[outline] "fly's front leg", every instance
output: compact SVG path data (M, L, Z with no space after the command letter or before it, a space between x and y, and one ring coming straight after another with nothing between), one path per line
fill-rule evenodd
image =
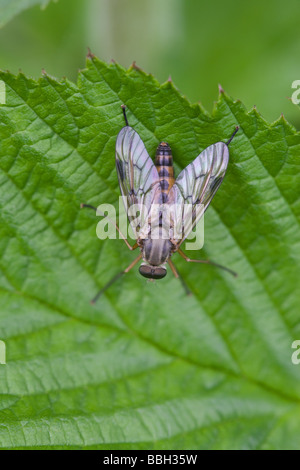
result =
M185 290L187 295L191 295L192 293L187 285L178 271L173 263L169 257L168 262L168 263L175 277L176 278L180 280Z
M226 267L209 260L202 260L190 259L180 248L176 251L188 262L193 262L198 263L209 264L227 271L235 277L237 277L237 273Z
M95 304L95 303L102 294L115 282L123 275L127 273L142 259L142 255L140 254L126 269L122 271L117 274L101 289L91 301L91 304Z
M115 227L119 233L121 237L124 241L127 246L131 251L135 250L138 246L138 243L135 243L132 247L129 243L121 231L118 226L114 221L104 214L103 213L99 213L99 211L98 210L98 214L102 216L107 218ZM97 212L97 208L91 205L87 204L80 204L80 207L83 208L89 208Z

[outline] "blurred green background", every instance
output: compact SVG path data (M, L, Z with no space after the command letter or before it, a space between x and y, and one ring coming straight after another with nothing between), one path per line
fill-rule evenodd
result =
M147 72L152 73L162 83L171 75L176 86L193 102L200 101L210 112L218 95L219 82L227 93L243 102L249 110L254 104L265 119L276 120L282 112L296 128L300 129L300 111L288 98L292 95L291 83L300 78L298 52L300 48L300 34L299 29L300 7L299 0L284 2L280 0L254 0L247 2L218 0L209 2L197 0L56 0L43 9L37 5L20 13L0 29L0 68L17 73L19 69L30 76L39 77L43 67L51 75L76 80L78 68L84 68L86 54L88 45L94 54L107 61L114 59L127 68L134 61ZM23 4L25 0L13 0L14 4Z

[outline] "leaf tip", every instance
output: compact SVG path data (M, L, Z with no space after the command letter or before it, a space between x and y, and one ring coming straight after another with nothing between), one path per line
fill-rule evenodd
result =
M143 70L138 66L137 67L136 61L133 61L130 67L132 69L134 69L139 71Z
M87 59L91 59L91 60L95 58L95 55L92 53L90 48L88 46L87 50L88 48L88 52L86 56Z
M260 117L261 119L261 115L260 113L257 109L256 105L253 105L253 109L252 107L251 113L257 117Z
M167 82L172 83L172 78L170 74L167 81Z
M283 113L282 112L279 118L279 121L283 123L287 124L288 122L285 117Z
M222 94L226 93L225 92L222 86L220 85L222 84L218 84L219 93Z

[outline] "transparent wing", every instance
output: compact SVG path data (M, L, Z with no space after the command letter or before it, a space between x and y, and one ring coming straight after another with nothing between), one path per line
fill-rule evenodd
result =
M227 145L223 142L219 142L210 146L198 155L196 159L183 170L179 175L169 193L169 201L174 204L173 215L173 219L175 238L183 241L190 233L196 225L204 213L222 182L225 175L229 159L229 153Z
M129 126L125 126L121 130L118 135L116 143L116 165L118 176L119 184L128 218L134 232L139 231L149 220L151 207L152 203L161 199L161 189L157 170L153 162L149 156L144 144L137 132Z

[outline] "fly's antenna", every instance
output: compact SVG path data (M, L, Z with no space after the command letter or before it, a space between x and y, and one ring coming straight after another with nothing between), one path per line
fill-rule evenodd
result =
M229 145L238 131L239 130L239 126L236 126L235 130L230 138L226 143L227 146L229 146Z
M127 105L123 104L121 106L123 113L126 125L126 126L130 126L129 125L126 114L126 106Z

